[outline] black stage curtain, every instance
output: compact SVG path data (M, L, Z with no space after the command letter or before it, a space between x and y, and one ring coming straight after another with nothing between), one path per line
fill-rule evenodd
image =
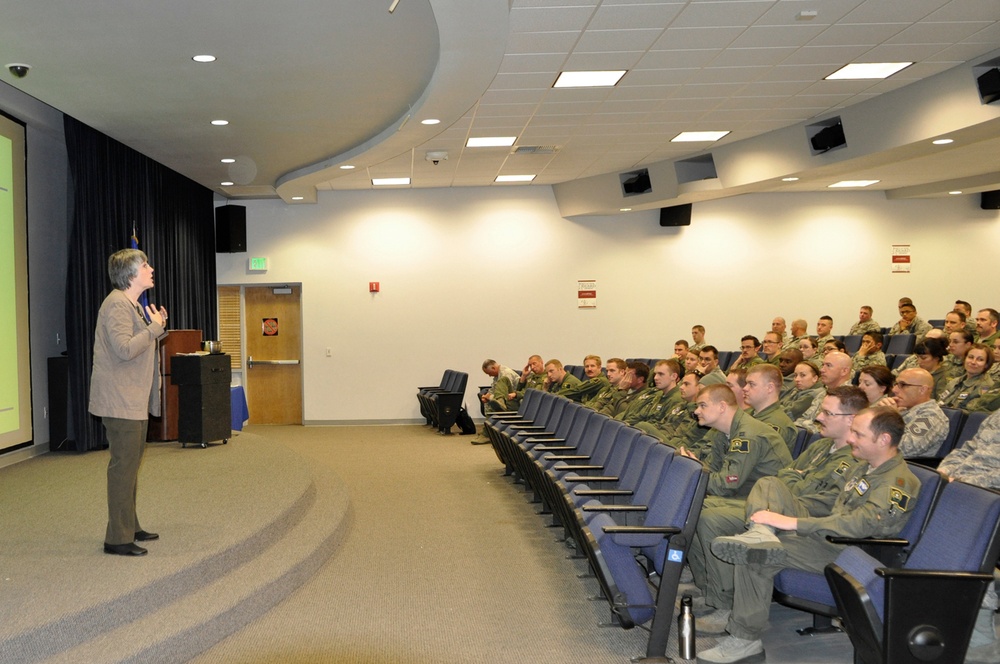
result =
M168 309L170 329L203 329L205 339L217 338L217 302L213 192L67 115L64 122L69 159L71 213L66 300L66 331L69 362L70 412L77 452L105 447L100 420L87 413L95 325L99 308L111 288L106 265L107 258L117 250L130 247L133 229L155 272L155 288L147 292L150 302Z

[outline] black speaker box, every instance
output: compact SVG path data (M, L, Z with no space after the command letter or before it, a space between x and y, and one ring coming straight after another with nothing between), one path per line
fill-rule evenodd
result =
M987 191L981 192L981 208L985 210L995 210L1000 209L1000 190L995 190L991 191Z
M660 209L660 225L666 227L689 226L691 221L692 203L664 208Z
M237 253L246 252L246 206L227 205L215 208L216 222L216 253Z
M835 148L846 144L846 140L842 124L838 122L837 124L830 126L824 128L811 138L812 148L818 152L825 152Z
M1000 100L1000 69L994 68L989 70L977 78L977 82L979 90L983 103L990 104Z
M647 168L642 170L621 175L621 185L624 196L642 194L652 191L650 179Z

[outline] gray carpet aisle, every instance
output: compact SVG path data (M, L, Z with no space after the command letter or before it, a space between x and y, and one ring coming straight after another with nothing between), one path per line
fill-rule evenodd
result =
M467 437L440 437L424 427L250 427L256 434L289 446L316 466L330 468L346 482L354 514L348 538L316 576L277 607L195 659L193 663L334 662L584 662L624 664L645 650L646 632L596 627L608 618L606 603L586 600L598 590L595 580L576 578L586 570L582 562L565 560L568 550L545 529L519 490L510 486L490 446L470 446ZM802 614L775 606L774 625L765 642L769 662L851 663L852 651L845 635L798 638L791 629L809 623ZM715 644L711 639L698 642L702 649ZM673 640L667 654L677 654Z

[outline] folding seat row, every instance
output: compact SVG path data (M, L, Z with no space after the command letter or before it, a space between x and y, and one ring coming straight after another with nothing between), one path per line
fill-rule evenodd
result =
M450 433L451 428L455 423L464 398L468 379L468 373L448 369L444 372L440 384L435 386L418 387L417 396L421 413L427 424L433 426L442 434Z
M672 449L634 428L563 399L545 394L528 399L516 418L500 417L488 422L487 431L497 453L510 473L543 504L543 514L550 514L555 525L561 526L590 566L618 624L626 629L652 621L647 657L664 656L672 618L681 568L694 532L707 484L707 474L700 463L674 454ZM660 581L657 589L650 586L651 570ZM647 559L648 568L639 562L637 556Z

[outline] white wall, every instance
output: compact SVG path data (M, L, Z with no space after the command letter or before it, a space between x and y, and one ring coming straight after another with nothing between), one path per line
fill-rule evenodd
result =
M979 210L978 196L888 202L881 193L754 194L695 205L690 228L660 228L655 211L570 220L559 216L551 190L541 186L323 193L317 205L288 206L279 201L247 201L248 253L217 256L219 284L302 282L304 329L304 417L306 422L411 420L419 417L414 387L436 383L445 367L470 372L469 406L474 409L474 387L487 381L479 366L487 356L520 369L531 352L577 364L587 352L610 356L667 356L676 337L688 337L691 324L704 323L709 341L724 350L736 349L743 333L764 334L775 315L807 318L811 332L819 315L833 315L836 333L846 333L862 303L874 306L876 320L887 326L894 323L897 298L910 295L924 318L941 318L957 297L979 306L1000 306L992 275L1000 239L1000 212ZM597 279L598 309L578 310L575 290L579 279ZM891 274L891 244L910 244L913 254L910 274ZM266 275L247 274L247 256L268 256L271 267ZM381 281L381 294L368 294L368 281Z

